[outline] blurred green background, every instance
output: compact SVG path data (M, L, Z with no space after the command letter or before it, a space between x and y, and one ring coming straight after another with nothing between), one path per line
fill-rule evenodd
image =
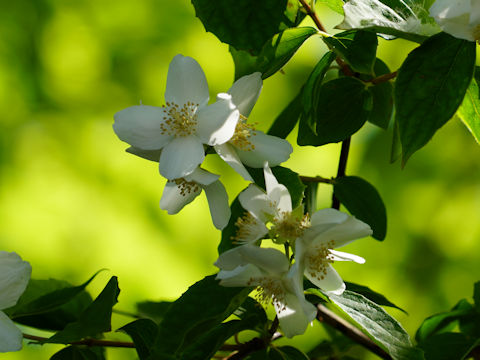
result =
M165 181L158 173L157 164L125 153L126 144L119 141L112 130L113 113L134 104L162 105L169 61L178 53L194 57L202 66L209 82L211 97L229 88L233 80L233 65L227 46L205 31L189 1L145 0L18 0L0 2L0 249L17 252L33 265L33 278L60 278L79 284L101 268L108 268L88 287L92 294L97 295L111 275L118 275L121 289L118 309L135 312L135 303L144 300L175 299L194 282L217 270L213 265L221 233L212 226L206 200L203 195L176 216L168 216L158 205ZM387 239L381 243L369 238L352 243L344 250L366 257L366 265L338 264L337 268L346 280L367 285L384 294L409 312L409 317L395 310L390 311L412 335L425 317L452 307L460 298L471 298L474 282L480 279L480 148L459 120L453 119L437 133L432 141L411 159L403 171L398 163L389 164L391 133L367 124L353 139L347 173L364 177L378 188L386 204L389 218ZM265 81L261 96L250 117L264 131L302 86L311 69L326 50L320 38L310 38L283 71ZM320 147L296 147L286 166L304 175L335 176L339 152L339 144ZM380 41L379 56L395 71L415 44L397 40L392 42ZM247 184L227 166L210 155L206 167L220 173L232 200ZM47 345L43 347L27 346L19 353L2 355L2 359L47 359L61 347ZM308 350L323 334L318 325L296 340L301 349ZM319 15L330 30L342 20L324 6L318 6ZM320 184L318 207L330 206L331 187ZM134 350L109 350L112 359L132 359L136 357ZM117 315L114 322L115 329L131 319ZM128 339L117 333L111 338ZM294 145L296 133L288 138ZM26 327L25 333L39 334Z

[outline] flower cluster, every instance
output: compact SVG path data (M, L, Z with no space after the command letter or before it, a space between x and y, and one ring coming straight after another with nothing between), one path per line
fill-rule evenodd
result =
M429 10L431 15L444 32L448 33L453 36L462 39L470 41L476 41L480 40L480 1L476 0L436 0Z
M325 209L315 212L311 217L303 212L303 206L293 209L290 194L285 186L278 183L269 166L265 163L264 170L266 193L255 184L251 185L239 195L240 203L248 212L236 222L238 230L235 239L239 246L222 253L215 264L220 270L217 276L223 286L252 286L257 288L259 301L265 303L273 302L281 328L287 337L302 334L310 322L315 318L316 308L304 298L303 275L315 285L326 293L341 294L345 289L345 284L331 265L336 261L353 261L361 264L366 261L358 256L334 250L356 239L371 235L372 231L368 225L353 217L334 209ZM264 237L293 250L294 264L288 254L274 248L261 247Z
M143 105L131 106L115 114L114 131L120 139L132 146L126 151L148 159L158 161L160 174L168 180L159 205L170 214L176 214L204 190L207 197L214 225L219 229L223 229L228 222L230 215L227 193L218 176L201 168L209 146L247 181L253 181L244 164L250 167L262 167L264 161L268 161L273 167L288 159L293 148L286 140L265 134L255 129L253 124L247 123L247 119L260 94L262 87L261 73L255 73L242 77L234 83L227 93L218 94L215 102L209 105L209 92L206 78L199 64L193 58L177 55L173 59L169 66L165 96L165 105L161 107Z
M17 351L21 349L23 336L21 331L17 328L10 318L1 310L7 309L15 305L25 290L30 279L31 271L31 267L29 263L22 260L15 252L11 252L0 251L0 352L6 352Z

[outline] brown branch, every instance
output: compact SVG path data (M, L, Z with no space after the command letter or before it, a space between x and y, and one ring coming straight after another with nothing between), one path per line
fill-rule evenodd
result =
M96 346L114 347L125 348L135 348L134 343L130 342L112 341L106 340L90 339L80 340L82 341L71 342L70 345L82 345L91 347ZM22 335L26 339L37 341L41 342L46 340L49 338L25 334Z
M398 75L398 71L397 71L390 73L379 76L367 81L375 85L382 83L387 82L392 79L393 79Z
M387 353L362 332L347 321L336 314L323 305L318 303L317 308L317 320L323 323L325 323L338 330L348 337L354 341L380 357L387 360L392 360L391 356Z

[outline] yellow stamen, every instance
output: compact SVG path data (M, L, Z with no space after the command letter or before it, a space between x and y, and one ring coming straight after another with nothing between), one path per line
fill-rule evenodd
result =
M266 305L271 303L278 308L285 310L286 291L282 281L278 279L270 277L252 277L247 283L248 286L256 286L257 293L255 297L258 302Z
M308 271L311 276L319 280L324 280L327 273L328 265L334 262L329 250L334 247L334 240L327 242L327 244L315 246L309 250L308 254L306 254L305 259Z
M247 124L246 122L247 118L240 114L240 118L236 126L234 134L229 142L244 151L250 151L255 149L255 145L251 143L250 138L256 135L254 132L255 130L255 124Z
M200 188L198 184L194 182L189 182L182 178L173 180L179 189L182 196L186 196L191 193L193 192L197 192Z
M178 137L185 137L191 135L196 131L197 119L196 110L199 104L188 102L180 108L178 104L167 102L165 106L164 106L166 114L163 119L164 121L160 126L161 134L170 135Z

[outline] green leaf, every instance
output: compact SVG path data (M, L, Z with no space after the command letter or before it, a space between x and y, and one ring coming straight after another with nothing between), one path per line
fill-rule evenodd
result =
M315 135L309 137L299 136L298 140L300 145L310 145L319 146L330 143L334 143L342 141L349 137L359 130L367 120L372 107L372 96L363 83L355 78L346 77L344 78L338 78L323 84L315 95L314 101L313 116L315 123Z
M248 75L257 71L257 67L256 67L258 56L253 55L247 51L243 50L237 50L233 47L229 45L229 51L231 54L235 67L235 81L243 76Z
M244 0L240 1L232 0L192 0L192 3L195 8L196 15L202 22L206 30L213 33L223 42L231 45L238 50L247 50L253 55L258 54L266 41L281 30L289 27L296 26L297 18L289 7L289 1L285 0L263 0L260 2L256 0Z
M136 349L138 355L140 360L147 359L150 354L150 350L153 345L158 331L158 327L156 323L149 319L139 319L127 324L116 331L121 331L127 333L131 337Z
M382 128L387 129L393 114L393 86L389 81L381 83L368 87L373 97L373 105L372 110L368 119L369 122ZM376 77L390 73L388 66L381 60L377 58L374 67L375 77Z
M473 293L474 304L477 312L480 314L480 281L474 284L474 295Z
M283 346L281 347L274 347L270 348L268 355L268 360L309 360L308 356L298 349L291 346Z
M316 3L323 3L327 5L330 9L338 13L339 14L344 15L343 7L344 3L342 0L317 0Z
M366 74L373 74L374 70L374 65L376 58L376 53L378 42L376 34L371 32L351 30L349 31L343 32L330 37L324 37L323 39L327 46L332 50L340 57L346 61L355 72Z
M465 97L462 103L457 112L457 114L462 121L471 133L479 145L480 143L480 90L476 79L472 79L472 80L466 92Z
M143 301L145 302L140 302L136 304L138 313L142 317L148 318L158 323L163 319L164 315L169 308L172 302L168 301L161 301L157 302L151 301Z
M392 143L390 157L390 163L394 163L396 161L401 157L402 153L400 138L398 127L398 123L394 120L392 139Z
M480 340L468 337L466 335L459 333L443 333L432 336L419 346L425 351L425 360L460 360L465 359L472 349L480 344Z
M176 358L185 346L185 344L193 342L201 336L208 330L216 326L229 316L241 305L252 289L250 288L233 288L220 286L214 275L207 277L193 285L178 299L174 302L165 314L163 321L159 325L159 329L152 352L151 358L156 360Z
M251 329L262 330L268 321L267 315L262 305L251 297L247 297L238 309L235 310L234 315L252 325Z
M278 137L282 138L286 138L294 128L299 118L301 112L303 108L302 103L302 92L300 92L284 109L277 117L272 125L269 130L267 134Z
M70 346L61 350L53 355L49 360L104 360L105 358L104 349L99 347L93 348L82 348L75 346Z
M117 302L117 298L120 291L118 287L117 276L111 278L106 286L96 299L84 310L77 321L69 324L62 330L41 343L59 343L66 344L89 337L94 337L100 334L111 330L111 322L112 308Z
M360 177L352 176L347 176L334 179L334 194L349 211L354 216L368 224L373 230L373 237L378 240L383 240L386 235L387 223L386 208L377 190L369 183Z
M424 0L351 0L344 4L343 8L345 15L343 22L336 27L343 30L353 29L363 29L381 34L388 39L398 37L421 43L428 37L440 31L440 29L429 15L424 5Z
M360 294L372 301L378 305L382 306L386 306L395 308L407 314L407 312L393 303L388 300L385 296L379 293L374 291L368 287L361 285L349 282L345 282L347 290Z
M435 335L440 332L445 330L450 325L463 317L472 315L472 307L469 303L465 301L460 302L461 307L457 305L456 309L446 312L433 315L425 319L417 331L415 337L416 341L420 343L424 341L428 338Z
M390 354L394 360L419 360L423 359L421 351L413 347L409 336L397 321L378 305L359 294L346 290L341 296L335 295L329 295L330 300L352 318L358 324L386 351Z
M403 153L403 164L405 164L409 157L427 143L438 129L446 123L455 113L462 102L473 75L475 62L476 43L455 38L445 33L441 33L432 37L410 53L400 69L397 78L395 88L396 119L398 123Z
M317 32L316 28L308 27L302 27L296 28L287 29L275 35L269 40L264 45L261 52L258 57L256 67L262 74L262 78L265 79L276 73L279 70L287 63L304 42L304 41Z
M222 230L222 234L220 243L218 247L218 253L220 254L235 247L234 240L237 230L237 226L235 225L238 219L244 215L245 211L241 205L239 201L237 196L230 206L231 211L231 215L228 223L226 227Z

